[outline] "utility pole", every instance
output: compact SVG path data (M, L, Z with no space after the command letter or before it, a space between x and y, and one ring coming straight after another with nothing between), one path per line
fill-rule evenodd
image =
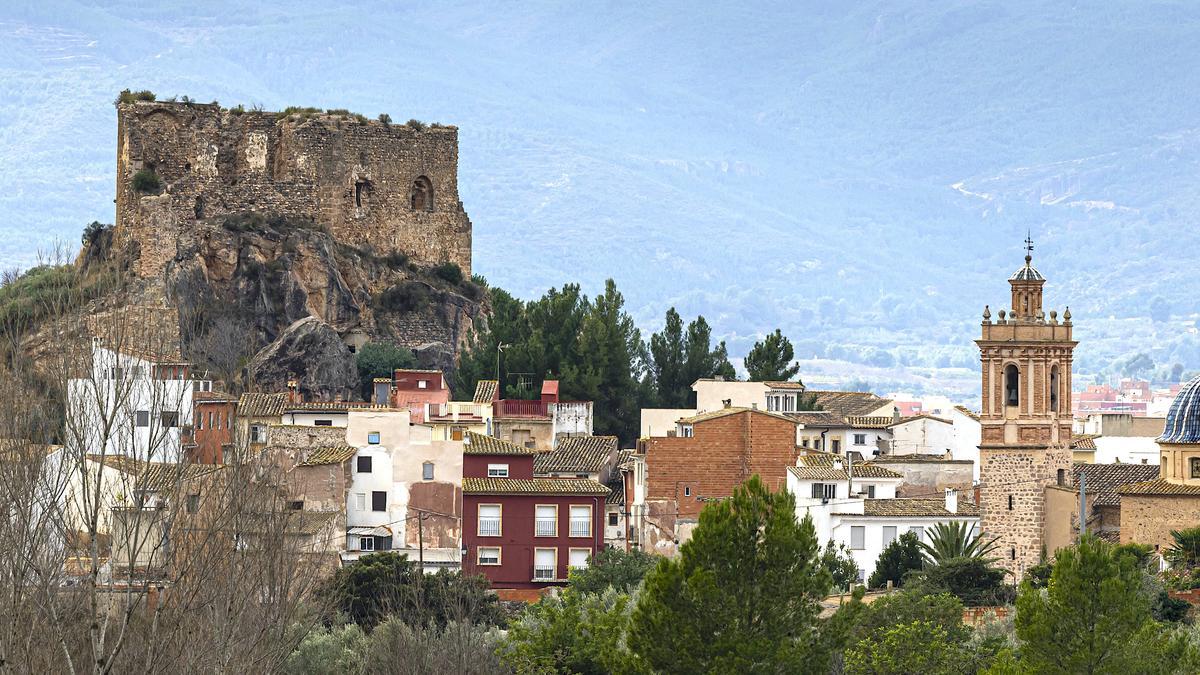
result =
M423 553L423 521L425 517L425 513L422 511L418 511L418 529L419 551L419 569L422 575L424 574Z
M1080 541L1086 534L1087 507L1086 500L1086 477L1082 469L1079 473L1080 489Z

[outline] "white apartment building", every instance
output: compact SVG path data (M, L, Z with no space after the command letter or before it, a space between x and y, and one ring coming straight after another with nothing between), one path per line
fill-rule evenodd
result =
M192 394L196 391L212 391L212 381L196 377L190 364L179 360L161 360L106 348L101 338L94 338L90 363L86 364L87 376L69 380L66 407L67 424L65 442L69 450L131 457L145 461L176 462L183 460L182 437L189 436L192 423Z

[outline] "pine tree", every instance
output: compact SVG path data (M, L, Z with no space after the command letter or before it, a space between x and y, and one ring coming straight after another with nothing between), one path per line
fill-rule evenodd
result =
M663 559L647 578L633 615L628 643L632 651L658 672L828 672L831 655L844 644L850 626L844 617L823 622L819 619L820 601L831 591L831 576L818 559L819 549L811 519L796 521L794 496L787 492L771 493L756 475L735 490L731 498L705 506L691 540L682 545L678 559ZM860 608L853 602L851 613Z
M648 402L652 405L666 408L686 408L692 406L693 392L690 386L698 379L720 376L732 379L736 376L733 366L729 363L725 342L720 342L714 350L711 343L711 330L703 316L699 316L688 325L685 333L680 315L672 307L667 313L663 331L652 335L650 339L648 368L653 394Z
M624 301L613 280L606 281L605 292L591 303L580 327L577 365L568 364L563 367L565 393L570 397L594 402L593 415L594 433L598 435L617 435L623 443L631 443L636 437L639 420L638 382L642 369L645 348L639 331L630 316L624 312Z
M744 359L744 365L751 381L789 381L799 373L799 364L793 361L794 355L793 347L789 339L784 336L777 328L773 333L767 335L763 340L756 343Z

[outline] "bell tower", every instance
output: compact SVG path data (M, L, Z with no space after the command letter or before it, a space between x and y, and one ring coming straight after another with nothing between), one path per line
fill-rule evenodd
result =
M1025 264L1010 277L1012 310L999 310L995 319L985 305L980 339L976 341L981 359L981 399L980 488L981 530L990 537L997 537L1001 563L1019 581L1025 569L1040 562L1045 516L1045 486L1066 480L1071 467L1071 379L1073 348L1071 314L1068 307L1060 319L1056 310L1044 313L1042 289L1046 279L1032 266L1032 241L1027 238Z

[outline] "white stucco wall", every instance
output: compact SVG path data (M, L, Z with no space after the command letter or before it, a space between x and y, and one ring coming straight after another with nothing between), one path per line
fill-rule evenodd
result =
M730 399L732 407L750 407L756 405L765 410L767 386L761 382L723 381L711 380L699 380L691 387L696 393L696 401L698 413L718 410L724 407L723 399Z
M640 438L661 437L667 437L669 432L674 432L676 428L676 421L682 418L693 416L697 414L697 409L681 409L648 408L641 409L640 422Z

